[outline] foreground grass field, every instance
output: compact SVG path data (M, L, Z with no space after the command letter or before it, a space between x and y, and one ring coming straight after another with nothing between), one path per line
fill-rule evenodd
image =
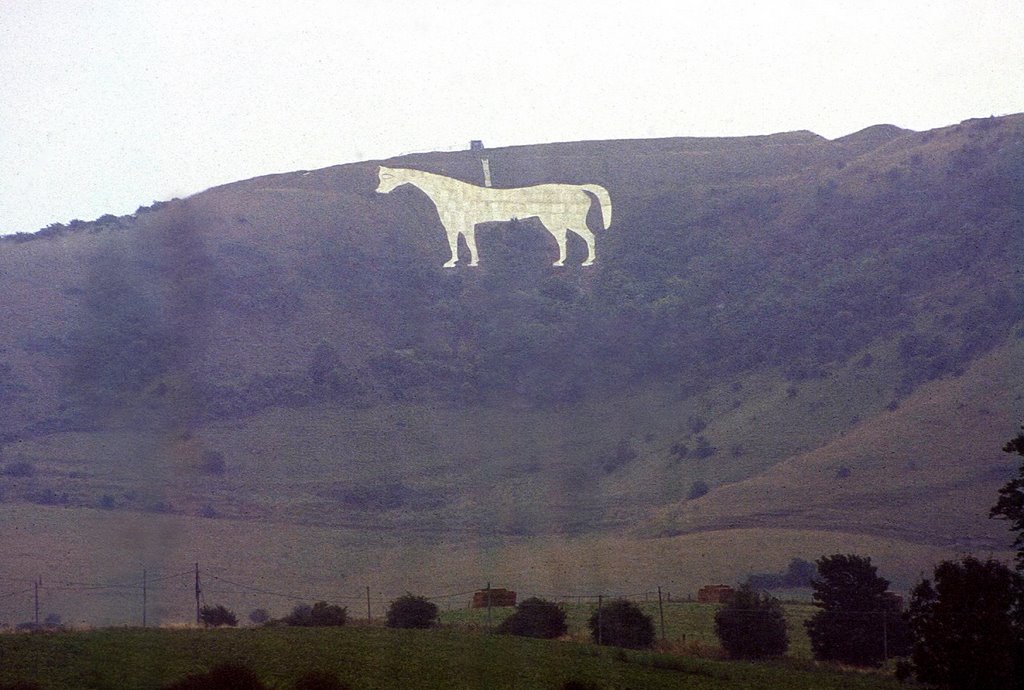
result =
M0 684L34 680L47 690L123 690L157 688L226 661L251 667L266 685L283 690L293 687L295 680L311 670L329 671L353 688L479 688L554 689L573 679L600 688L661 688L728 689L751 688L824 689L897 688L897 682L881 674L840 671L792 659L760 664L697 659L650 652L634 652L573 642L531 640L451 629L413 631L353 627L330 629L269 628L218 630L164 630L110 629L98 631L0 635Z

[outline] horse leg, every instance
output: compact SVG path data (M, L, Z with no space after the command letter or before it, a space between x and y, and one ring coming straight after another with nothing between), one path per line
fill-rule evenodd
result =
M556 267L563 267L566 257L566 229L552 229L555 228L561 228L561 225L556 225L544 223L545 226L555 239L559 249L559 257L557 261L552 264Z
M462 231L470 252L470 260L469 267L478 266L478 253L475 241L475 225L470 225Z
M582 238L586 242L588 250L588 255L586 260L580 265L584 266L588 266L592 265L595 259L595 237L592 231L584 224L581 228L570 228L573 232Z
M451 252L451 256L450 260L443 264L443 268L454 268L458 261L458 237L459 233L458 229L449 223L444 224L448 242Z

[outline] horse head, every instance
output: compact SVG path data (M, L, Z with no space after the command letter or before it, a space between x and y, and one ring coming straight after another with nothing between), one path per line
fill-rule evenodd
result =
M390 168L383 166L379 166L378 175L379 179L379 183L375 192L382 193L388 193L405 182L395 169Z

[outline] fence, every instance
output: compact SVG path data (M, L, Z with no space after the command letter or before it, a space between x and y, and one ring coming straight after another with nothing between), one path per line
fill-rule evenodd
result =
M295 606L322 601L347 608L350 619L378 623L384 619L389 603L399 595L387 595L366 585L354 593L286 591L233 577L227 570L193 565L169 572L157 573L141 572L137 578L110 582L49 582L40 577L33 580L0 579L0 629L26 629L62 625L73 627L124 626L168 626L197 625L202 606L222 604L238 613L243 625L249 613L276 607L283 616ZM627 599L639 604L653 620L659 640L719 646L714 631L714 617L718 604L698 603L690 594L680 597L658 588L641 591L592 593L519 591L519 601L534 597L564 605L570 632L575 637L589 637L587 619L611 599ZM489 629L498 625L511 608L471 609L471 601L476 590L426 593L423 597L435 603L447 622ZM790 630L803 637L806 656L810 652L802 624L816 609L808 603L790 610ZM876 611L847 613L858 618L877 617L879 636L884 636L894 614ZM62 614L70 609L80 613L68 620Z

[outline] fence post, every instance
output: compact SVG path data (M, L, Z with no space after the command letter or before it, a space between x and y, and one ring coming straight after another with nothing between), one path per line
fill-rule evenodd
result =
M491 603L491 583L488 581L486 589L487 615L487 627L490 632L492 624Z
M666 640L665 625L664 612L663 607L661 586L658 586L658 597L659 611L661 627L661 637L663 641Z

